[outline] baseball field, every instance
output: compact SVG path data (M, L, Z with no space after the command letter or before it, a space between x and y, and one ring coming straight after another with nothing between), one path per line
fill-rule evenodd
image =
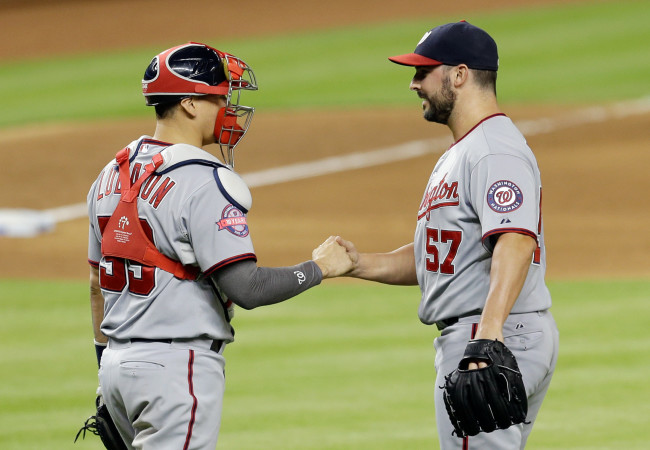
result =
M650 414L650 232L650 50L650 5L647 1L509 0L452 2L403 0L389 4L369 0L212 2L159 0L84 1L4 0L0 8L0 209L44 210L57 217L54 229L30 238L0 237L0 449L102 449L95 435L73 445L75 433L93 411L97 381L87 289L87 221L80 206L100 168L131 140L154 131L153 112L144 106L139 81L150 58L163 49L192 40L204 42L242 57L254 68L261 89L246 96L243 103L258 107L249 133L236 151L236 168L252 186L253 204L248 220L260 265L291 265L310 258L311 250L331 234L340 234L365 251L388 251L412 240L418 205L433 164L451 142L447 128L422 121L419 99L407 89L413 70L388 63L387 56L411 51L423 33L437 24L464 19L489 31L500 45L498 93L503 110L518 124L538 158L544 185L544 217L548 257L547 278L561 335L561 351L556 374L529 442L530 449L648 449ZM435 449L433 340L439 332L417 321L418 289L333 279L293 300L279 305L235 314L236 342L227 349L227 384L219 449Z

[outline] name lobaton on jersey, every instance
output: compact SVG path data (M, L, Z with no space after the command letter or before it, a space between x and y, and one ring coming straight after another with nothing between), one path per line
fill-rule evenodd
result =
M153 175L142 185L139 196L140 200L147 201L156 210L161 202L174 187L176 184L168 175L163 179L162 175ZM97 201L109 195L121 195L121 184L119 178L118 166L115 165L101 173L97 189ZM131 183L134 183L144 172L144 165L140 163L134 163L131 173Z

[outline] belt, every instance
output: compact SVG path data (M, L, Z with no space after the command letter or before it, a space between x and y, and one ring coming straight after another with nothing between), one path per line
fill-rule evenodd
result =
M178 343L189 343L196 342L196 339L156 339L136 338L128 340L132 343L163 343L167 344ZM214 339L209 348L209 350L220 353L224 343L224 340L218 340Z
M480 315L483 311L479 309L476 309L464 314L455 317L444 319L434 322L434 323L439 331L442 331L443 329L455 324L462 318L471 316Z

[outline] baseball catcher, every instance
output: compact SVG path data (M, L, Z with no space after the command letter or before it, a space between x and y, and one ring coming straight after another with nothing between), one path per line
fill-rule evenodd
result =
M110 426L109 416L100 410L82 428L100 435L107 448L186 449L214 449L218 441L225 385L225 347L235 340L231 322L234 305L247 309L280 303L349 270L352 263L346 251L332 237L312 252L312 258L296 265L281 267L258 267L247 219L253 200L248 185L234 170L234 149L247 131L255 108L240 103L242 92L258 90L253 70L242 59L202 43L191 42L166 49L149 61L142 80L142 92L148 105L155 109L156 127L152 136L142 135L123 148L101 171L89 191L89 247L91 316L96 347L104 343L98 375L106 403L119 435ZM202 148L214 144L220 145L221 159Z
M480 432L491 432L497 429L506 429L512 425L524 422L527 414L527 399L522 377L515 358L509 349L498 340L476 339L469 342L457 369L445 376L444 392L443 396L446 409L458 437L474 436ZM477 361L484 362L487 366L474 370L468 369L469 363Z

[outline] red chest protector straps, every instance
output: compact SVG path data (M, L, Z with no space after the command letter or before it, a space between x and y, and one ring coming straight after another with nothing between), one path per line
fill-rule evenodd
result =
M129 163L129 151L126 147L115 156L119 166L119 178L121 189L121 198L114 212L104 228L101 247L102 255L122 258L135 261L148 266L154 266L170 273L180 279L195 280L200 272L198 268L184 265L162 254L144 232L139 217L137 207L137 200L141 186L163 162L163 157L159 154L154 155L151 163L145 166L145 173L131 186Z

